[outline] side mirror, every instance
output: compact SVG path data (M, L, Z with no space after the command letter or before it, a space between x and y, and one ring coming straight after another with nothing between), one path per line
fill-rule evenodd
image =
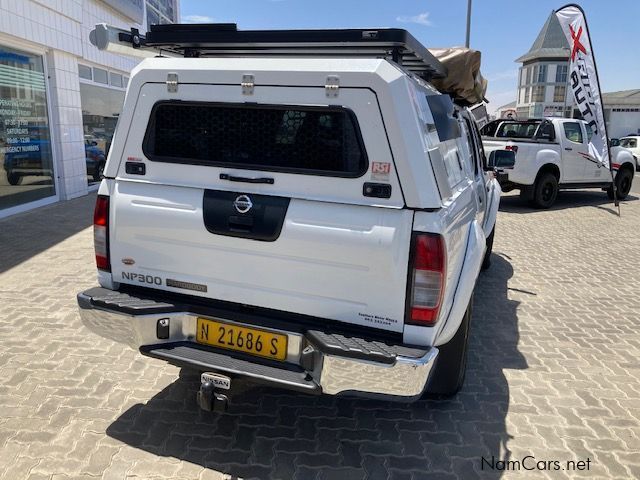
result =
M491 169L502 168L513 168L515 164L516 157L515 156L515 152L510 150L496 150L491 152L489 158L488 165Z

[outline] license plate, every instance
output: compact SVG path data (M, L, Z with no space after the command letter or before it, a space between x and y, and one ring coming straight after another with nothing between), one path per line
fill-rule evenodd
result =
M197 318L197 326L196 341L199 343L220 348L248 353L249 354L282 361L287 357L287 336L258 329L250 328L202 318Z

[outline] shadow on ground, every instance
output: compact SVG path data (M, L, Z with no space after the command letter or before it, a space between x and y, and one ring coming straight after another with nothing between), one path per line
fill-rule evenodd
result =
M555 204L548 211L554 211L587 206L605 210L617 215L617 209L614 205L614 202L607 197L606 193L598 190L571 190L559 192ZM515 193L504 194L501 198L499 210L503 212L514 213L525 213L540 212L541 210L531 207L527 201L521 199L516 191ZM638 194L630 193L622 203L638 201Z
M47 206L0 220L0 273L4 272L59 243L92 225L93 221L93 206L95 202L95 194L90 194L76 199Z
M513 272L511 265L505 258L494 254L492 269L481 275L475 296L469 362L465 387L451 400L423 400L410 405L351 398L315 397L264 388L247 391L233 397L234 405L228 414L211 414L202 412L196 407L195 396L200 383L197 376L186 373L146 403L133 406L107 428L107 435L133 446L163 456L173 457L242 478L358 479L415 478L500 478L501 471L481 470L481 458L508 458L508 443L511 437L506 429L505 418L509 405L509 388L503 369L527 369L526 361L517 348L519 336L517 312L518 302L507 299L507 283Z

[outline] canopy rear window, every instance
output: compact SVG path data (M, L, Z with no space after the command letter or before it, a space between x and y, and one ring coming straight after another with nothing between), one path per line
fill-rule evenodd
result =
M171 102L157 102L152 111L143 146L144 154L153 161L272 171L347 177L359 177L368 169L367 158L355 116L350 110L337 107L297 107L270 105L227 104L198 102Z
M620 139L620 146L627 148L636 148L637 146L637 139L633 138L624 138Z
M531 139L535 135L540 122L505 122L501 124L497 131L495 136L501 138L526 138Z

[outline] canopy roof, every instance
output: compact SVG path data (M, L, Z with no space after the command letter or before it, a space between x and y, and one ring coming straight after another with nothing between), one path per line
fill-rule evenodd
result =
M459 104L472 105L483 101L487 83L480 74L480 52L464 48L428 49L404 29L389 28L373 29L274 30L238 30L237 24L174 24L152 25L146 35L142 35L135 29L128 31L98 23L90 38L92 43L102 50L145 56L154 55L147 51L145 55L139 55L145 50L159 51L170 55L189 57L261 57L296 58L320 57L335 58L383 58L394 62L404 69L430 82L443 93L449 93Z

